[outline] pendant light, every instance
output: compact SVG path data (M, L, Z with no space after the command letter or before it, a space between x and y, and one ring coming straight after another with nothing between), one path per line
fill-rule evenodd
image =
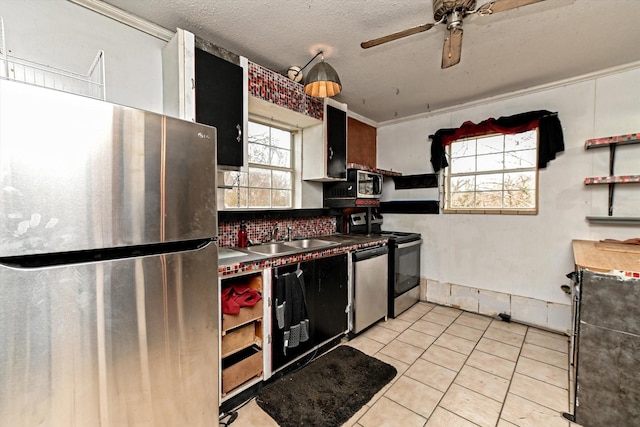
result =
M323 52L321 49L300 71L295 72L295 76L303 70L315 59L319 56L321 56L321 61L312 67L305 79L304 91L308 95L321 98L334 96L341 92L342 86L338 75L335 69L330 65L324 61Z

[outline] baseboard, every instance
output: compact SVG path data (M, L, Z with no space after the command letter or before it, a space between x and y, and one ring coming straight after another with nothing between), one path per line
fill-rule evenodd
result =
M495 317L502 313L511 316L511 321L557 333L569 335L571 330L571 305L544 301L538 299L525 297L460 285L440 282L427 279L421 279L421 286L420 299L424 301L461 309L470 312Z

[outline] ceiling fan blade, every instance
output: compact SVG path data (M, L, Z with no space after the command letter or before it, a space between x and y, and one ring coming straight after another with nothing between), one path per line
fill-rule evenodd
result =
M435 24L429 23L415 27L378 38L367 41L361 43L361 47L365 49L402 38L408 36L420 33L428 30L432 28Z
M453 28L446 34L443 47L442 60L441 68L443 69L448 68L459 63L461 58L461 54L463 33L463 29L459 27L457 28Z
M477 10L482 14L483 11L491 11L488 13L496 13L520 7L539 2L543 1L545 0L494 0L482 5Z

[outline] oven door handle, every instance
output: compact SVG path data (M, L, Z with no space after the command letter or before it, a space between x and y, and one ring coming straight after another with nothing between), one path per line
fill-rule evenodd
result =
M419 239L419 240L401 244L398 244L397 247L398 249L402 249L413 246L422 244L423 240L424 239Z

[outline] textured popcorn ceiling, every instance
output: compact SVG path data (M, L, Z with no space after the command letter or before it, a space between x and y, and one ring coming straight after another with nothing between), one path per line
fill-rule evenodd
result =
M440 69L441 53L445 29L439 25L426 32L366 50L361 49L360 42L433 21L431 0L162 0L107 0L111 4L169 29L182 28L268 68L280 72L292 65L302 66L322 47L325 52L325 59L339 72L344 91L335 99L347 103L350 110L376 122L384 122L524 89L609 68L640 61L640 37L636 27L640 17L640 0L550 0L486 17L472 16L465 19L462 62L446 70Z

